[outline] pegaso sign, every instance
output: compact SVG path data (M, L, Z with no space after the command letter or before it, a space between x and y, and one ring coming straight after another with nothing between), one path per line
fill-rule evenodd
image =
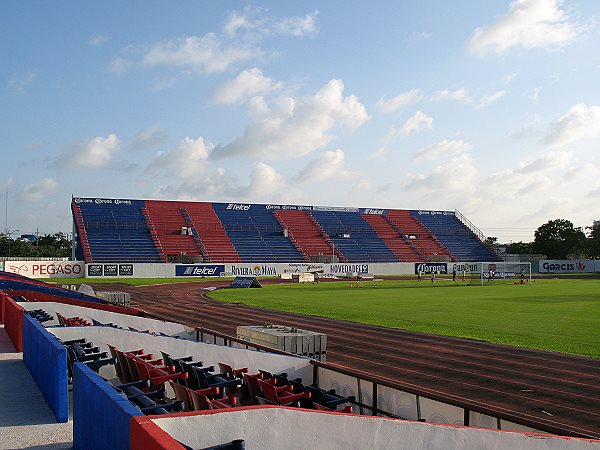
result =
M78 278L84 276L84 263L75 261L7 261L5 264L5 271L33 278L53 278L51 277Z

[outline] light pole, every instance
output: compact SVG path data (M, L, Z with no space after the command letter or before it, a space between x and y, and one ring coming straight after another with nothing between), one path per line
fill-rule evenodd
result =
M19 231L18 229L9 232L7 228L7 230L8 242L8 256L10 259L11 253L11 235L14 233L20 232Z

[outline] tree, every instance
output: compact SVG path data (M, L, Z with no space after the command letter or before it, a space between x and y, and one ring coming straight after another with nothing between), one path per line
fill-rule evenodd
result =
M533 243L531 242L526 243L521 241L512 243L506 245L506 254L523 254L521 255L529 254L533 254Z
M592 227L585 227L590 230L590 234L588 240L588 256L592 258L600 258L600 221L591 226Z
M586 244L586 238L582 228L574 228L572 222L564 219L557 219L549 221L538 228L535 232L535 237L533 245L534 252L544 254L551 259L567 259L568 255L579 256L585 252Z
M494 252L497 251L498 244L497 242L498 238L496 237L486 237L486 238L483 243L489 249Z

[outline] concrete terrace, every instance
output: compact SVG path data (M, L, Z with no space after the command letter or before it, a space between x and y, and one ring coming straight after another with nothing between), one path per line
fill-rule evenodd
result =
M38 449L42 450L69 449L73 447L73 424L71 419L66 423L57 423L55 418L31 376L23 361L22 353L16 352L8 337L3 325L0 325L0 449L4 450L13 449Z

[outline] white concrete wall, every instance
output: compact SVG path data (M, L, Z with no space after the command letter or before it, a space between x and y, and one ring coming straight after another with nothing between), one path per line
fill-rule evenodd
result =
M61 340L67 340L85 337L104 351L108 351L107 344L114 345L121 350L128 351L142 348L148 353L153 353L156 358L160 358L160 351L164 351L174 357L194 356L194 361L202 361L204 366L214 365L218 369L217 364L220 362L228 364L235 368L249 367L250 373L257 373L259 369L275 373L286 372L290 378L301 377L304 383L312 384L312 368L308 359L227 347L197 342L158 336L106 327L57 327L47 329Z
M262 408L180 417L152 419L155 423L176 439L194 448L202 448L229 442L235 439L245 439L247 448L264 450L347 449L450 450L507 450L511 449L526 450L600 450L600 441L594 441L538 435L534 435L404 421L381 418L322 413L280 408Z
M176 323L163 321L107 311L60 303L50 302L21 302L20 305L27 310L42 309L54 317L53 321L44 323L45 326L59 325L56 315L57 311L65 317L80 317L88 320L95 319L102 323L112 323L124 327L132 327L139 330L149 330L156 333L161 332L170 335L174 335L188 339L195 339L195 329Z
M111 276L105 278L168 278L175 277L175 264L163 263L133 263L133 276ZM97 263L93 264L86 264L85 276L88 278L103 278L103 276L94 276L88 275L88 270L89 266L103 266L103 263Z

